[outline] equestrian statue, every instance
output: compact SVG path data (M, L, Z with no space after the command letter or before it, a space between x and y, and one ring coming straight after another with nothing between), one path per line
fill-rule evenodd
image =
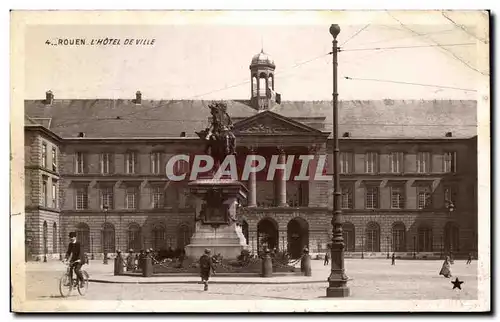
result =
M223 102L214 102L209 105L212 117L209 127L204 130L195 133L203 140L207 141L205 153L210 155L214 160L214 164L217 168L227 155L236 155L236 138L232 132L233 126L231 119L227 112L227 105Z

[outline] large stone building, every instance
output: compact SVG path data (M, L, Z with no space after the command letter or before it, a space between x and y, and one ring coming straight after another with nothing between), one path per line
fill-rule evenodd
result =
M187 180L176 182L168 180L165 167L169 159L176 154L200 155L205 147L195 133L209 125L209 102L200 100L148 100L138 91L134 99L58 99L49 91L44 99L25 101L26 209L26 259L56 258L66 246L68 232L76 231L87 252L101 258L104 251L112 254L116 249L173 248L186 246L193 232L195 214L201 205L188 194ZM393 250L402 256L439 256L442 252L467 253L476 249L477 229L477 172L476 101L377 100L377 101L340 101L340 130L342 203L347 256L384 256ZM265 156L280 155L279 162L284 162L287 155L313 154L316 158L309 164L313 174L321 155L328 155L324 172L332 175L332 103L328 101L283 101L275 91L275 64L269 56L262 52L253 57L250 67L250 100L227 100L228 110L235 124L239 160L253 153ZM331 235L332 181L289 181L282 175L268 181L264 172L252 175L245 182L249 190L249 199L237 212L250 249L260 249L265 246L286 248L296 257L306 244L314 252L324 252ZM189 163L176 163L176 171L189 171ZM298 165L289 163L293 179L298 170Z

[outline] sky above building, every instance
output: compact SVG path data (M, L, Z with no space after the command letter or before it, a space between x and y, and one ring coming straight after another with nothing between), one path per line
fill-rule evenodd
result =
M137 89L143 93L143 99L249 99L251 90L249 65L253 55L263 50L274 59L276 66L275 90L282 95L282 100L330 100L332 91L332 56L327 54L331 51L332 40L328 24L272 25L201 24L128 25L40 25L26 27L25 86L26 99L42 99L48 89L53 91L56 99L87 98L133 98ZM343 24L338 39L343 50L339 54L338 77L339 100L395 99L476 99L478 89L484 84L487 71L479 64L480 45L483 35L474 25L461 25L443 17L432 24L416 24L395 15L396 19L386 20L382 23ZM47 45L46 40L57 43L58 39L85 39L86 46L61 46ZM105 38L122 40L119 46L108 45L96 46L88 45L91 41ZM124 39L154 39L154 45L124 45ZM382 82L389 81L442 86L438 87ZM455 22L462 17L450 15ZM393 49L389 47L414 47Z

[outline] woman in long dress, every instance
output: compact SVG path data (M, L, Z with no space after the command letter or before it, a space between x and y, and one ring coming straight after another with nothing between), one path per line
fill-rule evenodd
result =
M443 277L449 278L452 276L451 271L450 260L449 256L446 256L446 258L442 266L442 268L439 274L445 276Z

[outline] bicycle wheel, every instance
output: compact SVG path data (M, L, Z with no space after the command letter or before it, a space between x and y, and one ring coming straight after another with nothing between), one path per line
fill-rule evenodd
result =
M73 287L69 277L68 274L65 274L60 278L59 283L59 290L62 297L68 297L70 294L72 290L72 286Z
M84 284L82 288L80 285L80 283L79 283L77 288L80 295L84 296L86 293L88 289L89 280L89 276L87 272L83 270L82 269L82 274L84 278Z

